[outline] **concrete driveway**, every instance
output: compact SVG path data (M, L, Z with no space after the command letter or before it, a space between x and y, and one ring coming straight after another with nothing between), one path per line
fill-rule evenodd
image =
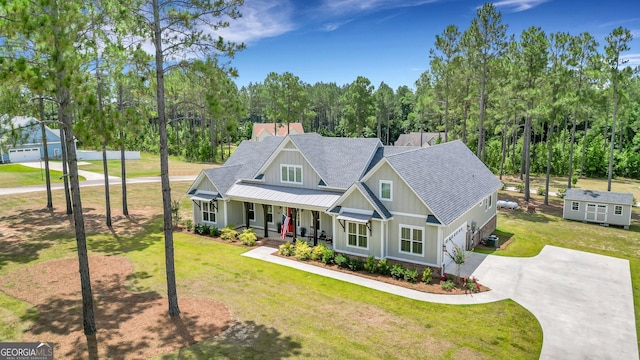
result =
M629 261L621 259L551 246L545 246L538 256L527 258L488 256L481 262L473 273L480 281L505 298L511 298L533 313L543 328L543 342L540 359L638 359L638 349Z

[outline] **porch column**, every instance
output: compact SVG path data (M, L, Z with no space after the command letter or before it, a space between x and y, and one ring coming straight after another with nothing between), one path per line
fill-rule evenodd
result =
M264 237L267 238L268 238L268 228L267 211L268 205L264 204L262 204L263 213L263 217L264 221L263 220L264 226Z
M247 230L250 226L249 211L249 204L248 202L244 202L245 217L246 223L246 225L245 223Z
M297 225L298 209L296 208L292 208L291 215L292 213L291 225L292 223L293 231L293 240L295 243L295 241L297 237Z
M314 246L317 246L318 242L318 232L320 231L319 228L319 211L312 211L312 219L314 226L314 237L313 235Z

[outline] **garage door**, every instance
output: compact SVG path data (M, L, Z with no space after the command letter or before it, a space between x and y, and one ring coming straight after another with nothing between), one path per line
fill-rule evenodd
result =
M26 149L13 149L9 150L9 156L10 162L15 163L26 162L39 161L40 157L40 152L38 148L28 148Z
M447 253L453 254L455 247L456 246L462 250L466 250L466 242L467 224L466 222L463 224L453 232L444 238ZM451 257L444 253L444 259L443 259L445 266L449 264L452 260Z

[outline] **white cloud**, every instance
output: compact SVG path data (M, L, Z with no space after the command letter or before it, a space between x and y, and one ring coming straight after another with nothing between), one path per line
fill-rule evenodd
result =
M246 0L244 6L239 9L243 16L238 19L230 21L230 26L226 28L218 30L216 34L221 36L227 41L251 43L265 38L278 36L294 29L295 25L293 21L293 7L288 1L268 0Z
M437 2L443 0L407 0L403 1L393 0L324 0L318 8L312 9L313 13L308 15L320 20L320 22L325 22L321 28L324 31L333 31L353 20L357 15L375 12L375 11L411 7ZM386 20L397 15L393 15L382 20ZM348 16L349 20L339 20Z
M324 0L319 10L328 15L342 15L374 11L385 9L400 8L418 6L424 4L436 2L440 0L408 0L404 1L390 0Z
M640 53L632 53L634 54L629 54L621 55L621 59L623 60L627 60L628 62L624 65L626 66L633 67L640 66Z
M507 8L508 11L517 12L525 11L535 7L550 0L502 0L493 3L496 7L500 7Z

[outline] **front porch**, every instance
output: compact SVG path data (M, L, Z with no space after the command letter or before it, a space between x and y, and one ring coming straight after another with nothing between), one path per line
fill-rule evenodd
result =
M294 243L296 239L303 239L307 241L310 245L314 246L314 239L313 234L307 234L303 237L299 235L295 238L294 238L292 233L287 233L286 240L282 240L281 233L270 229L267 232L267 236L263 236L264 232L260 229L256 229L256 234L262 241L264 246L268 246L272 247L277 248L286 242L290 242ZM327 237L324 239L318 238L317 245L324 243L327 248L333 249L333 240L331 237ZM246 227L242 226L241 229Z

